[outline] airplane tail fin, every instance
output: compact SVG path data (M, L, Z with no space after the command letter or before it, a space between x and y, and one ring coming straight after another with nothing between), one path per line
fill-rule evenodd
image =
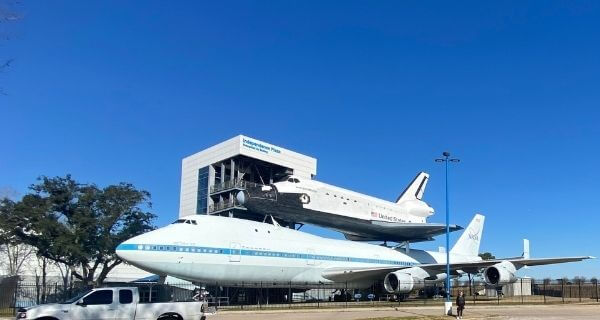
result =
M530 249L529 240L527 239L523 239L523 250L522 257L525 259L530 259Z
M396 200L396 203L400 203L407 200L421 200L423 196L429 178L429 174L424 172L420 172L407 187Z
M479 252L480 244L482 236L485 216L477 213L463 233L454 246L451 251L451 253L456 254L467 256L477 256Z
M525 259L530 259L530 253L529 244L529 240L527 239L523 239L523 249L522 258ZM523 269L527 269L530 267L526 266L523 266Z

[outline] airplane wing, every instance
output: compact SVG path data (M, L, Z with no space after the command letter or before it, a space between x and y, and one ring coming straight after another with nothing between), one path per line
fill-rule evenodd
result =
M491 266L504 261L509 261L519 268L525 266L535 266L571 262L575 262L595 258L591 256L580 256L576 257L569 257L547 258L529 259L519 258L501 259L485 260L468 262L452 263L450 265L451 272L459 270L471 273L475 273L483 268ZM409 266L393 266L389 267L351 268L331 268L323 271L322 276L327 279L338 282L356 281L370 279L375 280L383 278L387 273L410 268ZM439 273L444 273L446 269L446 263L439 263L437 264L424 264L413 267L419 267L434 274Z
M432 241L433 237L442 234L446 233L446 225L438 223L402 223L379 221L372 221L369 223L362 223L360 227L353 230L349 228L346 230L342 230L346 239L356 241L390 241L399 242L408 241L413 242ZM464 229L460 226L452 224L450 228L451 233L452 232ZM353 231L348 231L349 229Z

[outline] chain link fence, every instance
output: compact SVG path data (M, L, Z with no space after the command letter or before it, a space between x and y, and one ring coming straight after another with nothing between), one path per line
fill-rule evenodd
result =
M413 284L414 289L408 294L391 294L385 291L380 280L371 284L335 283L337 284L305 283L300 288L297 284L287 283L268 283L264 282L240 283L233 286L207 285L209 305L222 310L253 310L276 309L312 308L393 307L427 305L442 305L445 300L446 292L442 283L421 282ZM599 303L599 289L597 280L586 281L582 279L570 280L537 280L522 278L511 284L497 287L489 286L479 281L452 281L451 294L452 301L462 290L468 304L549 304L572 303ZM16 309L45 303L53 303L63 301L76 295L90 288L79 283L67 286L57 283L43 285L5 278L0 283L0 315L13 315ZM199 287L190 283L159 284L155 283L111 283L104 286L134 286L139 288L141 302L166 301L192 301L193 291Z

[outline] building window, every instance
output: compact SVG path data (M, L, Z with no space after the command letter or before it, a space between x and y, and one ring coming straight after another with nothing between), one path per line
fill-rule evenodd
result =
M198 180L197 208L196 213L199 214L206 214L208 210L208 193L209 167L206 167L199 169Z

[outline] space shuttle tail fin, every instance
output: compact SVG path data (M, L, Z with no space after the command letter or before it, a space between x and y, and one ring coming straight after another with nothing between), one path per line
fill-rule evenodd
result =
M420 172L407 187L396 200L396 203L400 203L407 200L421 200L423 196L429 178L429 174L424 172Z

